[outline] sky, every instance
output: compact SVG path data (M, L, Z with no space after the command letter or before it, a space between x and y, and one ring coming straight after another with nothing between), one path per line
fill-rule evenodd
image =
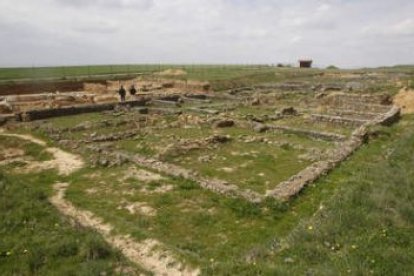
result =
M317 66L335 65L344 68L385 66L400 64L414 64L414 0L408 0L206 0L0 0L0 67L100 64L173 63L216 63L225 64L230 63L259 64L294 63L301 58L312 58Z

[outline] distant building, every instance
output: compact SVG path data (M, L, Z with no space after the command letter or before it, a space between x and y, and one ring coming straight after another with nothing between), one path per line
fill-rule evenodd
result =
M300 69L301 68L311 68L312 66L313 61L311 60L299 60Z

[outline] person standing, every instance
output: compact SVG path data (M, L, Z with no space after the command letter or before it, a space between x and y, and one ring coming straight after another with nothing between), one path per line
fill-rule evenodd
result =
M125 88L124 88L122 84L118 92L120 96L121 102L125 102L126 92Z
M137 91L134 85L132 85L129 90L131 96L135 96L137 92Z

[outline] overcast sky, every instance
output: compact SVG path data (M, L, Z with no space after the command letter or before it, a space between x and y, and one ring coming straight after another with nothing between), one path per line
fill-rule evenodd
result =
M0 67L91 64L158 63L263 63L294 62L300 58L313 58L316 64L323 66L333 64L342 67L376 66L414 63L414 0L195 0L0 0Z

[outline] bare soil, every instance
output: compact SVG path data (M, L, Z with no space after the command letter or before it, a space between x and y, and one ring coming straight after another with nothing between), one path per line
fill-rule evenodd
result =
M49 169L56 168L61 175L68 175L79 169L83 167L84 163L82 159L79 156L69 153L57 148L47 147L49 148L44 149L55 157L51 160L45 161L37 161L29 162L27 166L22 169L28 172L45 170ZM5 136L11 137L15 137L32 142L41 146L46 146L45 142L41 140L29 135L17 134L4 133L4 131L0 128L0 135Z
M402 88L399 92L394 98L394 104L401 108L402 114L413 114L414 112L414 89Z
M187 75L187 72L181 69L168 69L159 73L158 74L162 76L180 76Z

